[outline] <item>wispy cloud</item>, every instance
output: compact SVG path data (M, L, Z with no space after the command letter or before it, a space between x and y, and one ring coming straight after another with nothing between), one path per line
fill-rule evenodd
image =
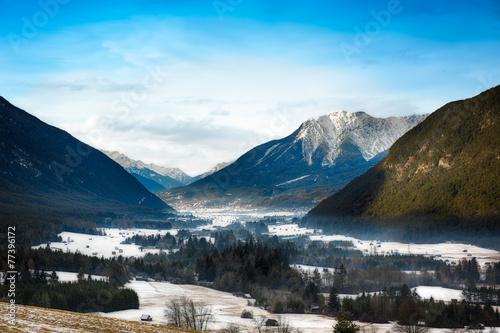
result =
M486 89L500 82L498 24L499 2L486 0L453 2L401 1L403 9L347 61L339 45L362 39L368 23L375 19L371 13L387 10L387 1L332 2L327 0L291 3L247 1L220 20L210 2L155 1L144 3L124 0L118 5L89 2L70 2L15 54L7 38L0 39L0 94L55 126L59 126L87 142L103 148L122 150L137 158L184 168L195 173L222 161L232 160L256 144L289 135L305 120L334 110L365 111L375 116L388 116L430 112L451 100L472 96L480 87ZM23 18L41 10L39 5L11 1L9 11L0 11L0 31L4 34L22 31ZM151 73L161 68L160 78L155 80Z

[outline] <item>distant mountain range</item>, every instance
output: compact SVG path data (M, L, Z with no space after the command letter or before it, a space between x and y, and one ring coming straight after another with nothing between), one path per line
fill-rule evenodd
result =
M105 154L119 164L132 175L136 178L149 190L154 193L157 192L175 187L186 185L193 179L178 168L169 168L158 166L154 164L147 164L141 161L131 159L125 155L117 151L110 151L100 150Z
M465 232L482 230L487 233L500 232L500 85L473 98L449 103L430 115L421 123L397 140L389 151L388 156L364 174L355 179L340 191L322 202L308 213L306 219L327 228L333 228L339 231L362 229L363 223L383 227L385 231L389 227L404 226L411 227L415 236L419 233L425 235L424 228L431 234L439 233L440 223Z
M178 168L169 168L160 166L153 164L147 164L139 160L134 160L117 151L110 151L100 150L105 154L119 164L132 175L137 179L149 190L154 193L180 186L186 185L208 176L216 172L230 164L225 162L219 163L205 173L192 177L188 175Z
M182 209L214 208L227 209L248 209L277 207L310 208L320 201L346 185L349 181L363 173L382 159L393 142L410 129L425 119L425 115L416 115L403 117L375 118L363 112L353 112L339 111L306 121L293 133L285 138L263 144L247 152L234 162L218 171L187 186L172 189L158 193L162 199L177 208Z
M151 193L138 181L116 163L99 151L79 141L66 132L51 126L11 104L0 96L0 221L9 221L21 220L27 222L40 220L43 214L73 217L94 214L119 213L119 214L146 213L155 210L171 210L173 209Z
M234 162L221 162L219 163L218 163L213 167L205 172L197 176L193 177L191 181L189 182L191 183L209 176L215 173L229 165Z

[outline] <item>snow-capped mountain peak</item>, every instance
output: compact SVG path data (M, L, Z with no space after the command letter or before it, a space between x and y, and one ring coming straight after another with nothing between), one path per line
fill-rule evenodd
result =
M238 158L233 164L195 182L187 186L162 192L161 196L166 202L178 204L183 207L208 207L245 209L249 207L294 206L311 206L336 191L380 161L393 143L408 130L423 120L426 116L417 116L382 118L375 118L363 112L354 112L338 111L308 120L290 135L282 139L269 141L250 150Z
M313 156L322 155L321 166L330 166L335 165L336 160L342 152L341 147L344 143L352 145L358 149L366 161L387 150L398 138L423 120L427 116L423 115L415 115L403 117L375 118L364 112L357 112L337 111L318 117L310 119L302 124L296 137L294 143L301 143L303 156L309 165L313 165ZM321 154L318 154L318 149L322 149Z

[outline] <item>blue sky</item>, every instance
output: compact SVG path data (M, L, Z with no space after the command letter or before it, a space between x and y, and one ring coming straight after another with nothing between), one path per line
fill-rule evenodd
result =
M383 117L432 112L449 101L471 97L500 83L500 2L491 0L465 1L419 1L415 0L363 1L254 1L247 0L159 1L101 1L59 0L19 1L7 0L0 3L0 94L13 103L52 125L65 129L78 138L98 148L119 150L136 159L182 169L193 175L204 171L219 162L232 160L259 143L288 135L307 119L338 110L357 111L362 110L374 116Z

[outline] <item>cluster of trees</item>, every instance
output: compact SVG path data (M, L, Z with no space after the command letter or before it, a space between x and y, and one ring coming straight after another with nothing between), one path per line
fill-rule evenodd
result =
M381 292L373 295L364 293L356 298L344 298L341 303L341 307L340 311L343 313L350 313L354 319L367 322L386 323L389 321L396 321L403 325L419 325L434 327L461 327L482 324L489 326L500 326L500 313L492 307L489 301L482 305L478 304L472 304L467 301L446 303L442 301L437 302L432 299L428 300L423 300L404 283L402 286L385 289Z
M183 241L182 238L177 241L176 238L169 233L165 234L167 235L162 236L159 234L146 236L137 234L133 236L126 238L121 244L133 244L139 245L143 247L154 247L162 249L171 249L178 248L178 245L182 244Z
M203 331L207 330L209 324L213 319L213 312L211 308L201 304L195 304L192 299L185 297L171 300L167 303L167 307L165 310L165 316L171 326L187 329Z
M485 286L478 288L469 288L463 291L463 294L466 300L470 302L484 304L500 305L500 289L484 287Z
M298 313L315 312L334 314L350 313L354 319L376 322L397 320L403 323L410 310L413 316L437 327L477 323L498 323L498 314L491 310L491 304L497 304L499 296L495 291L487 288L476 289L476 283L481 282L478 263L475 258L459 260L456 266L422 256L395 254L365 256L353 247L352 242L313 242L299 238L295 243L264 235L254 237L240 224L215 232L205 231L204 235L210 236L213 242L206 237L197 237L186 231L179 232L175 237L168 233L164 236L133 236L125 241L143 245L178 250L147 255L137 259L120 257L108 259L46 249L33 250L20 247L17 256L20 260L17 270L21 273L22 302L26 304L41 305L77 311L111 311L125 305L128 309L135 306L134 295L117 288L127 282L133 274L180 283L198 283L224 291L249 293L257 300L256 304L263 306L276 313L294 312ZM482 302L484 306L480 307L464 302L456 304L420 300L409 288L418 284L468 287L466 298L471 302ZM61 270L108 276L109 282L80 278L80 283L56 283L54 279L47 281L44 271ZM324 272L301 272L290 267L290 262L335 267ZM500 278L500 265L489 266L486 276L486 283L497 283ZM375 295L365 294L355 299L339 300L338 293L356 293L385 290ZM95 307L95 300L103 298L103 290L111 294L113 300ZM78 290L84 290L89 295L84 303ZM6 257L2 257L0 263L3 270L7 267ZM409 274L402 271L418 271L422 274ZM187 301L176 305L190 305ZM426 273L433 270L435 274ZM260 228L257 222L254 227Z
M210 242L204 237L191 236L185 241L176 240L173 236L163 236L179 246L179 250L173 253L148 254L142 259L127 263L133 273L145 275L160 280L187 283L198 283L224 291L240 291L251 294L257 299L257 303L276 313L290 312L305 313L313 307L319 307L321 312L330 312L328 301L322 294L330 292L332 286L340 293L357 293L365 291L376 291L404 284L415 286L421 284L427 285L468 286L474 287L476 283L480 281L479 268L475 259L468 260L464 259L454 266L422 256L400 254L364 256L352 247L353 243L336 243L310 242L302 249L297 248L296 243L281 241L277 237L259 236L256 240L243 229L235 227L229 230L212 233L214 241ZM298 272L290 267L289 262L299 263L322 264L337 267L324 272ZM402 271L417 271L422 274L409 274ZM149 237L152 242L157 241L155 237ZM436 269L436 274L426 273ZM145 241L149 238L140 238Z
M99 223L99 227L106 228L140 228L149 229L168 230L172 229L173 225L172 222L166 221L155 221L141 220L137 220L133 218L131 220L121 219L114 219L108 218L110 219L106 219ZM166 216L171 215L167 213Z
M480 281L480 272L479 265L475 257L470 260L464 258L458 262L456 266L451 266L439 261L437 262L434 270L435 272L435 277L439 284L443 286L461 286L465 285L469 287L474 288L476 284Z
M84 255L78 252L74 253L55 250L49 248L37 249L35 250L30 248L18 247L16 256L19 260L16 264L16 269L18 272L29 271L65 271L77 273L81 267L87 273L93 275L103 275L108 277L111 282L121 286L130 280L131 276L129 269L130 262L122 257L107 259ZM4 271L8 271L8 264L6 252L0 256L0 270Z
M122 287L131 277L128 262L121 257L108 259L87 256L80 253L73 253L58 251L47 248L34 250L29 248L19 247L16 254L18 261L16 265L16 270L19 274L16 283L16 302L20 304L41 306L59 309L82 312L102 311L106 312L139 307L137 294L133 291ZM62 283L58 281L56 270L79 272L79 283L66 282ZM2 256L0 262L0 269L4 271L13 270L8 268L7 256ZM8 292L8 283L0 287L0 297L6 297ZM92 275L105 275L109 281L96 281L91 278ZM82 278L86 271L88 278ZM51 275L45 273L52 271Z
M346 257L345 252L350 251L347 247L338 248L328 243L320 242L313 242L295 256L294 262L304 264L327 267L335 267L335 271L341 267L346 271L345 276L346 283L342 286L335 285L343 293L357 293L365 291L377 291L389 286L405 284L413 286L421 284L460 288L469 287L474 288L477 283L482 282L479 265L475 257L461 259L456 264L433 259L422 255L401 254L397 253L391 254L362 256L359 251L351 248L351 253ZM500 275L500 265L492 265L487 272L486 282L500 280L497 276ZM323 287L334 285L335 276L329 271L323 274ZM342 256L335 254L336 249L344 252ZM411 272L418 272L419 274L408 274Z
M240 291L251 294L257 299L260 304L272 306L275 296L269 291L282 289L291 291L294 299L300 299L303 295L304 289L306 285L300 273L290 267L289 260L295 256L299 251L292 243L279 241L277 237L267 237L255 242L252 238L241 242L232 230L213 233L214 243L209 242L203 237L191 236L179 246L179 250L171 253L148 254L132 262L125 260L132 273L146 276L159 280L167 280L179 283L199 283L220 290L232 292ZM247 234L238 232L239 236Z
M488 266L486 273L486 275L485 282L491 285L493 285L500 284L500 263L495 263L492 265Z
M362 256L362 252L353 248L352 242L347 243L325 242L318 241L308 242L307 241L303 243L304 249L295 259L295 263L300 264L334 267L338 267L346 257Z
M250 243L235 245L220 252L216 250L211 251L206 255L196 260L196 270L199 280L211 282L229 291L246 290L251 290L254 285L276 289L284 286L288 284L288 278L293 274L288 261L288 254L294 250L293 247L288 247L286 245L275 247L250 242Z
M22 270L20 273L16 282L16 303L20 304L38 306L80 312L108 312L129 309L136 309L140 306L138 296L135 291L125 288L119 288L116 283L100 280L93 280L90 274L86 279L81 268L77 282L58 282L57 274L53 271L48 277L44 270ZM9 287L9 283L4 283L0 288L1 295L7 299L7 295Z
M147 253L143 258L139 258L133 261L125 260L125 263L129 265L130 270L132 274L139 275L159 281L167 280L176 283L183 283L192 284L196 283L196 278L194 270L187 267L185 265L181 260L170 259L164 251L156 254Z

